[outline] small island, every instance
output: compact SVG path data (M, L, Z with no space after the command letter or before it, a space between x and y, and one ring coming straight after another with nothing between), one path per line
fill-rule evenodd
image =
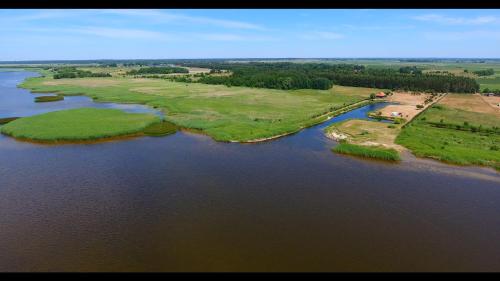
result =
M17 119L1 127L0 132L18 139L22 140L38 142L71 142L94 141L119 137L147 135L163 135L175 132L177 128L163 121L157 116L153 114L147 114L129 113L116 109L79 108L75 109L56 111Z
M35 97L35 102L51 102L64 100L64 96L60 95L57 95L53 96L41 96Z

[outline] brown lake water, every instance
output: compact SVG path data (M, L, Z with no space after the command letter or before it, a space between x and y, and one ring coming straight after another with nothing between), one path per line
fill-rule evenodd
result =
M329 124L346 118L363 117L379 105L371 105L348 113L293 135L267 142L254 144L218 143L205 136L182 131L166 137L145 137L122 141L60 146L31 144L0 135L0 271L420 271L500 271L500 174L490 169L474 167L457 167L410 157L398 165L333 154L330 150L336 143L324 137L322 129ZM88 106L121 108L133 112L151 111L146 107L130 105L97 104L85 97L70 97L54 103L33 103L34 95L15 86L35 73L28 72L0 72L0 117L25 116L61 109Z

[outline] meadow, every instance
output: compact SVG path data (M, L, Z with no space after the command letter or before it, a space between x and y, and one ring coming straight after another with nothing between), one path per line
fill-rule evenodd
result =
M294 90L283 90L241 87L229 87L222 85L210 85L198 83L184 83L168 81L163 79L152 79L125 77L96 78L54 79L46 72L44 77L29 78L19 86L35 92L56 93L63 95L86 95L92 98L97 102L110 102L144 104L161 110L166 113L166 120L178 126L199 131L219 141L251 141L294 132L306 127L326 120L328 113L360 101L368 99L370 94L381 90L371 88L349 87L335 86L328 90L314 90L310 89Z

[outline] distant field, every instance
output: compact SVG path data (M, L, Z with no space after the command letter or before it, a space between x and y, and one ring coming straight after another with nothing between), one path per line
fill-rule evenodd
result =
M483 90L487 88L491 90L500 90L500 76L497 76L493 78L483 78L477 79L477 80L480 85L480 89Z
M443 161L457 164L468 165L474 164L490 166L500 169L500 135L498 128L500 119L499 115L489 110L482 112L482 108L489 108L487 104L483 103L482 107L474 104L480 104L482 98L478 95L456 95L444 98L434 107L429 109L404 128L396 139L396 143L407 147L417 156L434 158Z
M37 92L55 92L67 95L79 95L84 94L102 102L133 103L144 104L161 109L167 113L166 119L171 122L181 127L200 130L219 141L250 141L293 132L326 119L325 113L368 98L370 94L381 90L378 89L334 86L331 90L279 90L258 88L232 87L194 83L184 83L172 82L161 79L127 78L123 77L99 78L53 79L49 76L42 78L29 78L21 86Z

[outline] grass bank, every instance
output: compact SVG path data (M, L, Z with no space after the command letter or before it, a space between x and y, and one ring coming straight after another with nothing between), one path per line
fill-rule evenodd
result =
M372 146L364 146L352 144L344 143L340 143L331 150L337 153L357 156L364 157L372 158L387 161L400 161L399 153L394 149Z
M51 112L33 116L20 118L8 123L0 128L1 133L23 140L43 142L90 141L134 134L141 134L143 130L149 126L160 122L159 117L151 114L138 114L128 113L115 109L80 108L78 109L64 110Z

